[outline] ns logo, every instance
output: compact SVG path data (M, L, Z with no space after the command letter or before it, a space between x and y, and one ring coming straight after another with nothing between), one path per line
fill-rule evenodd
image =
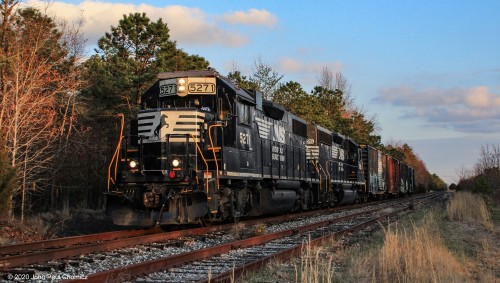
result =
M165 125L168 129L169 125L167 122L168 115L162 114L160 118L160 120L156 128L155 128L153 133L154 137L160 138L159 137L160 131Z
M285 128L282 126L278 125L274 125L274 128L273 141L283 143L285 143Z

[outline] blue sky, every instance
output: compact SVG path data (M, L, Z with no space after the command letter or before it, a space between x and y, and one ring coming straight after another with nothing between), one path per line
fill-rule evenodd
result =
M457 170L473 167L482 144L500 144L500 1L427 1L250 1L83 1L53 1L48 9L58 17L73 21L83 16L83 31L88 39L89 53L98 38L115 25L124 13L145 12L153 20L162 17L171 30L171 35L186 52L203 56L222 74L227 74L235 66L245 74L251 75L254 61L258 57L284 76L284 81L297 80L308 92L315 85L323 66L342 73L350 82L357 104L379 119L383 142L399 141L408 143L423 160L431 172L437 174L449 183L458 181ZM26 1L28 5L42 6L44 2Z

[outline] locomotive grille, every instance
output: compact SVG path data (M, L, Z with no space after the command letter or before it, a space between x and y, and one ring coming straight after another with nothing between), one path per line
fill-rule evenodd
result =
M272 122L271 122L259 117L255 117L255 121L257 122L258 130L260 138L265 139L270 139L269 136L269 134L271 130Z
M306 148L306 159L308 160L315 159L319 159L319 146L311 146L307 145Z
M205 113L194 110L193 111L161 110L153 111L146 111L138 114L138 134L143 137L143 142L146 143L167 142L167 135L189 135L189 141L193 141L190 136L191 133L195 138L196 142L200 142L200 125L202 125L204 121ZM168 140L171 142L186 142L186 138L184 137L173 136Z

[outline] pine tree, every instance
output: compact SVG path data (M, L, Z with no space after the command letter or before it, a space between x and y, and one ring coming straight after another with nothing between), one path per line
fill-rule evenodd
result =
M99 39L98 44L97 54L91 57L85 64L87 71L86 77L91 84L83 93L93 99L98 111L111 114L126 111L130 114L134 113L140 103L141 96L149 86L153 84L158 73L183 70L195 70L206 69L210 63L198 55L190 55L177 47L177 43L170 39L168 26L161 18L154 23L143 13L133 13L123 16L116 27L112 26L110 32L106 32L104 36Z

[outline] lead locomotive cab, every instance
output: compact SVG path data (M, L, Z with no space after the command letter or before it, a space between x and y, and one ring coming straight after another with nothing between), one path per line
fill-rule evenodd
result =
M216 190L217 170L220 165L220 151L223 138L221 128L230 118L232 101L228 95L219 95L220 88L215 70L160 73L157 81L142 97L141 109L135 119L131 121L130 135L123 138L110 165L109 182L107 197L107 208L116 224L150 226L156 224L198 223L208 213L207 196L210 191Z

